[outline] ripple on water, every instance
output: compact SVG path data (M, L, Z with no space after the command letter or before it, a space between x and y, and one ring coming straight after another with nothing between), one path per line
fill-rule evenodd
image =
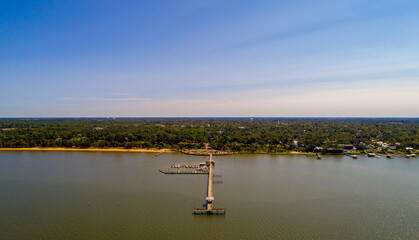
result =
M157 159L152 155L124 154L122 158L115 158L115 154L89 154L77 153L69 154L42 153L24 155L48 160L37 162L39 172L26 170L22 176L5 173L1 167L4 161L9 161L9 171L15 158L2 158L0 164L0 239L105 239L321 239L419 239L419 198L415 183L418 178L411 174L405 178L402 173L391 171L396 183L386 180L386 168L394 168L394 162L360 158L358 162L343 158L337 164L332 158L314 162L304 156L300 160L299 156L273 158L260 155L256 162L251 156L226 158L216 164L223 174L224 185L216 185L216 206L228 208L226 216L192 216L193 208L201 205L205 198L205 179L197 176L165 176L156 171L167 163L181 163L186 157L182 155L163 155L167 162ZM380 171L372 171L370 161L380 165ZM416 167L415 163L409 162L409 171ZM61 174L49 175L50 171L62 171ZM57 161L65 162L65 172ZM19 168L26 163L21 159ZM365 167L366 163L369 171L362 171ZM7 176L14 180L2 180ZM48 169L45 173L39 169ZM73 157L79 160L72 162ZM244 170L246 177L241 176ZM357 166L351 168L346 165Z

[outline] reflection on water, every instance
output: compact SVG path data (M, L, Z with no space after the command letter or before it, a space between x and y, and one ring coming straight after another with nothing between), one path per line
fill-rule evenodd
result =
M215 184L215 206L227 208L226 216L194 216L191 211L204 203L206 190L206 175L164 175L157 171L174 164L201 162L207 158L178 154L163 154L158 157L147 153L15 152L0 152L0 239L419 239L419 159L393 159L360 157L356 160L342 156L324 156L320 162L313 157L292 155L288 156L262 155L239 155L216 157L215 173L222 175L223 184Z

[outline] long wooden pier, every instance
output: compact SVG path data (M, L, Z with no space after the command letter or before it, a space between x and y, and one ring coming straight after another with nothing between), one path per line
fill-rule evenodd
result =
M195 208L193 214L196 215L224 215L226 209L214 208L214 203L213 186L214 182L213 177L221 177L221 175L213 175L213 168L215 164L212 158L212 154L211 153L208 161L194 165L184 165L178 164L171 166L167 171L159 170L161 173L168 174L208 174L207 193L206 199L205 208ZM222 183L222 181L217 181L214 183ZM171 169L177 169L175 170L169 170ZM187 168L189 170L183 170Z
M155 156L159 156L165 153L166 153L165 149L164 151L159 152L155 154Z
M224 215L225 213L225 209L220 209L214 208L213 184L213 176L214 178L213 172L213 168L215 164L215 163L212 159L212 154L210 154L210 158L207 162L208 166L208 178L207 191L206 204L206 208L197 208L195 209L193 214L198 215Z

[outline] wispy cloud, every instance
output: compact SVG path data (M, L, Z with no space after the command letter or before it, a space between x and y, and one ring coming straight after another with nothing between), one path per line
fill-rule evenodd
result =
M68 101L89 101L108 102L141 102L151 100L147 98L129 97L112 98L102 97L61 97L63 98L58 98L55 100Z
M0 103L0 106L7 107L13 107L20 106L24 106L24 104L14 104Z
M109 95L116 96L122 96L120 97L124 96L126 97L129 96L134 96L134 94L132 93L112 93Z

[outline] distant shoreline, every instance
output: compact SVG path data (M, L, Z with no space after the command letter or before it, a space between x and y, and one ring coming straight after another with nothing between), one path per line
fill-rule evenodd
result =
M3 151L56 151L79 152L116 152L129 153L127 152L136 153L153 153L157 154L166 153L181 153L180 151L169 149L134 149L112 148L85 148L87 149L79 148L53 148L49 147L45 148L37 147L32 148L0 148L0 152ZM273 153L265 152L234 152L233 154L245 155L248 154L259 154L282 155L301 155L312 156L317 154L313 152L285 151L283 152L277 152ZM319 153L322 155L345 155L343 154L323 153ZM359 155L363 155L367 153L363 152L354 152L352 154ZM393 155L396 154L405 154L403 153L389 153ZM231 155L230 153L225 155Z
M33 148L0 148L0 151L68 151L91 152L123 152L146 153L173 153L180 152L175 150L167 149L134 149L112 148L85 148L87 149L79 148L53 148L49 147L47 148L35 147ZM317 153L307 152L302 152L293 151L289 152L266 153L257 152L253 153L247 152L236 152L232 154L266 154L289 155L314 155Z

